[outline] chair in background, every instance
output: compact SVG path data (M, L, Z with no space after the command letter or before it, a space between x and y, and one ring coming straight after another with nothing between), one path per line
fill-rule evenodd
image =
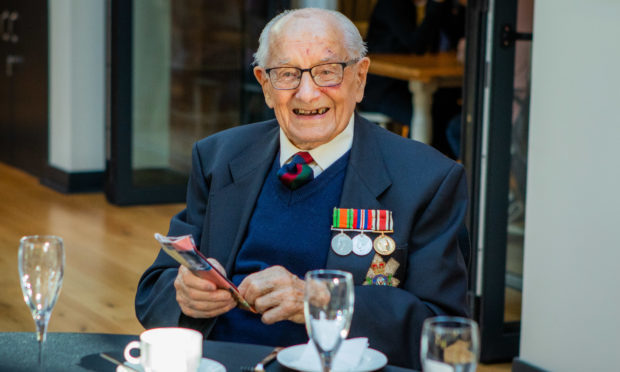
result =
M384 128L387 128L387 124L393 120L388 116L382 113L378 112L370 112L358 111L358 114L368 120L375 123Z
M389 116L379 112L359 111L358 109L358 114L369 121L374 122L380 126L404 137L409 139L409 126L404 124L399 123L395 121Z

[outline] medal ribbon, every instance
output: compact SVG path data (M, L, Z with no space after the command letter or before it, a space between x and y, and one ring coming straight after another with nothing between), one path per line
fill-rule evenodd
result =
M354 224L354 210L350 209L340 208L334 208L333 213L333 228L340 229L352 229Z
M333 224L332 229L355 230L375 232L389 232L393 231L393 223L392 212L388 210L378 210L342 208L334 208L333 213Z
M379 230L384 231L386 230L387 220L387 211L385 210L379 210L378 227Z
M392 212L388 210L375 210L376 216L374 220L373 231L380 232L385 232L393 230L393 225Z

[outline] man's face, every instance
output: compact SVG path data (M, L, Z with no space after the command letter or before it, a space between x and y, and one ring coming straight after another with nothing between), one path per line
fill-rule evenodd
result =
M308 150L330 141L345 129L357 103L362 100L369 62L369 58L364 58L357 63L345 68L342 84L330 87L318 87L307 71L302 74L299 87L291 90L278 90L273 87L264 68L256 66L254 73L263 90L267 105L274 110L278 123L291 142L301 149ZM291 17L282 21L283 25L272 34L270 51L265 68L282 67L295 67L306 69L322 63L333 62L347 62L349 57L342 43L342 34L339 29L320 19L298 18Z

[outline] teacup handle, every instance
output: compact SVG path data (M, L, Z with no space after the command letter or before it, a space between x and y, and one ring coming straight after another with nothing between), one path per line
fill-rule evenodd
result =
M133 357L130 353L132 349L139 349L140 347L140 341L135 340L128 343L124 350L124 356L125 360L132 364L140 364L140 358Z

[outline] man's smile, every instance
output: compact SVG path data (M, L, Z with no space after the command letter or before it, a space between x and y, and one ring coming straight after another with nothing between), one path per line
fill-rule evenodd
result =
M309 116L316 115L321 115L325 113L330 109L326 107L322 108L312 110L302 109L295 108L297 109L293 109L293 113L297 115Z

